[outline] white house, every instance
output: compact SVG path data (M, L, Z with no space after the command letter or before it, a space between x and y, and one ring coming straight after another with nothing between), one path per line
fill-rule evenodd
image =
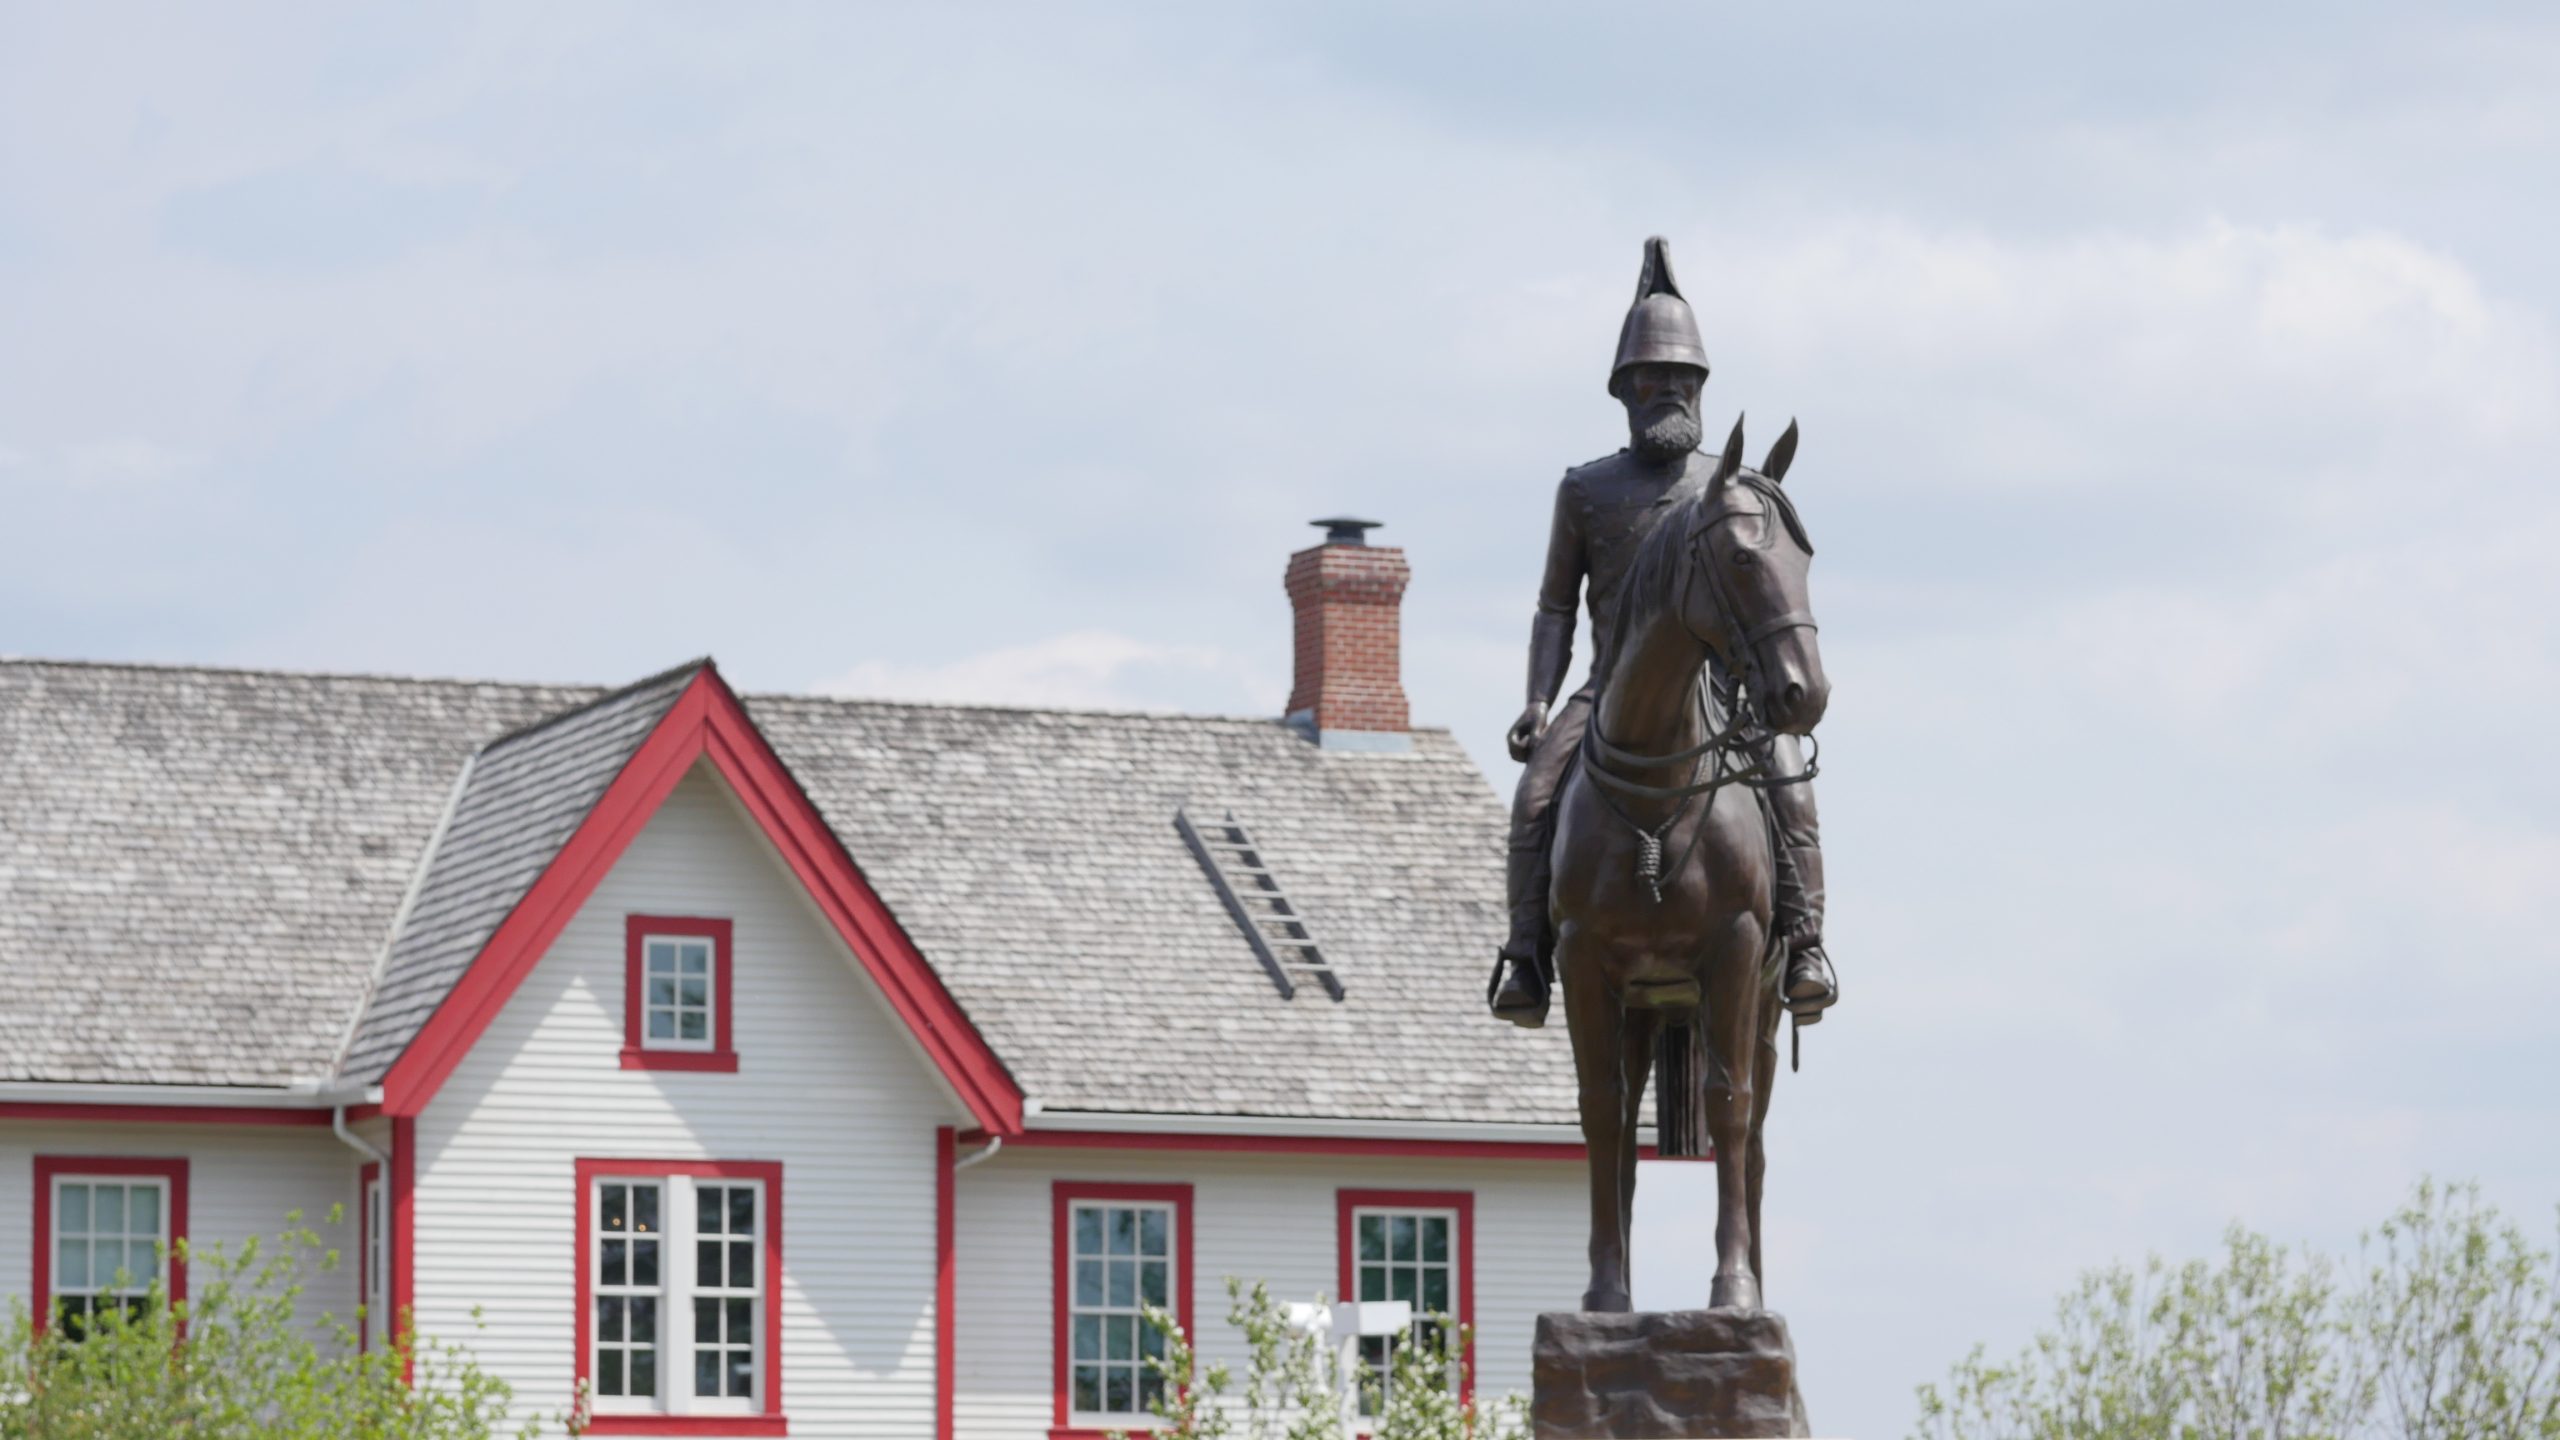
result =
M1394 647L1405 561L1347 528L1292 560L1298 687L1285 721L1105 714L735 695L706 660L615 690L29 661L0 661L0 1236L0 1293L76 1306L173 1237L230 1242L345 1204L335 1242L360 1259L314 1298L470 1345L530 1414L558 1412L590 1381L598 1434L1039 1440L1142 1424L1138 1301L1157 1297L1191 1319L1209 1354L1234 1356L1220 1277L1267 1279L1282 1296L1406 1297L1473 1323L1479 1391L1526 1390L1531 1319L1580 1295L1585 1199L1565 1036L1496 1025L1481 1008L1490 948L1500 934L1504 807L1446 732L1408 728Z

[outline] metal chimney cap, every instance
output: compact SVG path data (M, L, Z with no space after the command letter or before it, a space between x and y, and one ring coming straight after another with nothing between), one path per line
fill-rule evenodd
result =
M1331 517L1309 521L1311 525L1326 529L1325 543L1365 547L1367 530L1380 527L1385 522L1349 517Z

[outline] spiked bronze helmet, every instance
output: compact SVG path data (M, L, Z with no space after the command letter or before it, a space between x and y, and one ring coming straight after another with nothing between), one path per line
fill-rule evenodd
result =
M1648 362L1690 365L1705 375L1710 369L1694 314L1674 280L1665 239L1657 236L1646 240L1643 264L1635 298L1624 320L1610 379L1610 393L1617 394L1620 376L1631 366Z

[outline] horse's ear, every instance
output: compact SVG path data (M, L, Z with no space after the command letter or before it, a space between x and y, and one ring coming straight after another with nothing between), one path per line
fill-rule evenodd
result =
M1715 480L1722 481L1737 473L1740 468L1744 443L1744 416L1738 415L1718 464Z
M1799 438L1798 424L1792 417L1785 431L1772 447L1762 467L1762 472L1774 483L1782 483L1795 455Z

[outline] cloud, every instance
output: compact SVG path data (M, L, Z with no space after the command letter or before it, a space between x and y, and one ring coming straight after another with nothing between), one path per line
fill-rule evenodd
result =
M144 438L128 436L66 445L61 450L63 468L77 485L102 485L161 482L184 474L198 466L200 458L186 451Z
M1720 282L1708 304L1769 389L1790 379L1820 383L1812 398L1909 443L1940 441L1942 452L1905 457L1955 485L2009 490L2126 485L2183 497L2241 486L2247 500L2317 491L2322 503L2372 500L2377 485L2414 462L2549 443L2559 422L2560 352L2543 315L2494 294L2455 256L2389 230L2207 221L2177 229L2024 235L1928 227L1888 214L1848 217L1806 232L1715 229L1709 262Z
M1280 698L1267 673L1215 647L1156 643L1104 630L1082 630L948 660L911 664L868 660L813 688L822 693L855 697L1043 707L1133 710L1215 710L1233 713L1277 712L1277 705L1256 703Z

